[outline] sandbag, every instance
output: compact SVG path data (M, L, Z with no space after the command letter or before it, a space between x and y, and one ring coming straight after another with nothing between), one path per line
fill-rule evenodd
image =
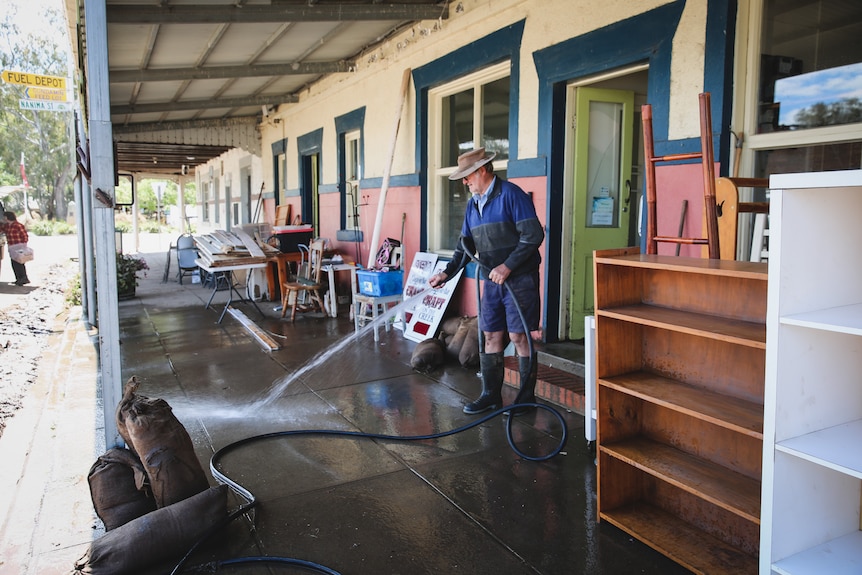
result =
M195 453L191 439L186 430L176 418L167 402L161 399L152 399L136 394L137 380L133 378L125 385L124 394L117 411L117 425L119 430L121 424L128 438L124 437L138 455L148 476L151 489L158 509L183 500L209 488L209 482Z
M411 367L417 371L428 373L445 362L446 352L446 347L444 342L437 338L429 338L419 343L414 349L411 359Z
M87 478L95 511L104 524L105 529L109 531L121 526L156 509L156 503L149 491L148 479L143 466L139 459L127 449L113 448L98 458L91 468Z
M465 336L458 354L458 360L463 367L473 368L479 366L478 322L476 317L464 318L468 321L463 322L466 323Z
M178 561L193 545L227 516L227 486L219 485L182 501L149 513L109 532L92 543L82 557L75 563L73 574L92 575L118 575L138 573L147 568L172 560Z
M440 327L440 332L441 336L444 336L444 340L448 343L451 338L457 331L461 323L462 317L458 316L450 317L443 320Z
M465 320L469 318L459 317L454 331L447 341L447 353L449 357L457 360L459 357L460 351L467 333L467 326ZM447 326L447 328L451 330L453 326Z
M126 425L125 419L129 404L135 397L135 393L139 385L139 382L136 376L132 376L125 384L123 390L123 396L117 406L115 413L115 419L119 434L123 439L128 449L137 456L139 455L132 444Z

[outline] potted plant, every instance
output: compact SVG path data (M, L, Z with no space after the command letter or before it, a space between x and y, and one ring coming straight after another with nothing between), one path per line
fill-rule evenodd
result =
M135 296L138 276L136 275L140 271L145 271L150 268L144 258L118 253L116 254L116 271L118 299L127 299Z

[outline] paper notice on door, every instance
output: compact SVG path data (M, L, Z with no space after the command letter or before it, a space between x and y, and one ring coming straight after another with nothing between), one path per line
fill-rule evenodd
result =
M608 226L613 225L614 207L614 199L609 197L594 197L592 203L591 221L590 226Z

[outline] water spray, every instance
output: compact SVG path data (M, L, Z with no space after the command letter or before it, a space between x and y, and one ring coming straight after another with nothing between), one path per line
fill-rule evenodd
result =
M312 435L370 439L383 441L402 442L436 440L467 431L501 415L527 408L545 410L560 423L561 435L556 447L546 454L535 456L527 454L516 445L513 434L514 417L506 417L506 434L509 445L516 454L525 460L537 462L546 461L562 453L567 441L568 432L565 419L561 413L548 405L537 403L519 403L493 411L463 426L447 431L425 435L401 436L342 430L298 430L275 432L249 437L224 446L213 454L210 461L210 470L216 481L227 485L246 502L222 521L192 547L174 568L170 575L177 575L182 572L191 555L211 536L230 522L253 511L258 502L253 493L221 471L221 461L229 453L258 442L293 436L305 436ZM262 564L296 566L327 575L340 575L340 573L328 567L309 561L292 558L265 556L250 556L210 562L200 567L211 572L219 568L237 565ZM371 322L355 334L344 338L336 345L317 355L291 376L275 386L266 397L250 407L264 408L277 398L292 381L315 368L374 326L375 322ZM528 325L515 295L508 283L504 281L504 285L515 302L526 333L532 362L534 357L534 348ZM480 259L467 250L462 237L463 252L486 271L491 271ZM396 309L406 307L426 292L426 288L401 303ZM481 308L481 296L477 279L477 297ZM481 328L478 336L481 347L484 343ZM382 316L375 321L389 320L387 316Z

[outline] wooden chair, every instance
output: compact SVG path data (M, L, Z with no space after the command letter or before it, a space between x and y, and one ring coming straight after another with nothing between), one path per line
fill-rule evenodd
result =
M716 208L715 175L710 92L699 94L700 114L701 152L683 153L655 157L652 121L652 109L650 104L642 105L642 111L646 172L647 229L646 247L648 254L656 254L658 242L681 244L707 245L708 249L708 258L713 259L720 259L720 249ZM655 167L657 163L676 161L701 158L703 181L704 210L706 221L705 237L690 237L658 236L657 231L657 192Z
M310 311L316 308L324 312L324 304L320 292L322 288L321 280L323 263L324 248L325 240L317 239L309 245L309 257L307 265L300 265L295 281L284 282L282 286L282 319L285 316L289 305L291 308L290 322L294 321L301 294L306 293L309 297L311 302L305 302L304 307L309 308L302 311Z
M739 188L767 188L770 180L762 178L720 177L716 181L716 200L719 236L720 240L720 259L731 260L737 259L737 246L739 230L739 217L743 214L750 214L764 215L769 213L769 202L740 202ZM762 246L757 246L758 253Z

